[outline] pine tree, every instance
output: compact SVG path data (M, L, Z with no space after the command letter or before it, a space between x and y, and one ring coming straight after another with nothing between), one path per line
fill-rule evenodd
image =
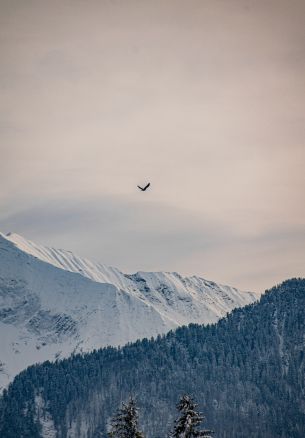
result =
M175 422L174 431L171 436L173 438L183 438L202 437L211 438L211 431L207 430L197 430L197 428L202 422L204 418L200 412L196 411L197 405L189 395L183 395L177 405L177 410L181 413L179 418Z
M138 410L134 399L131 396L128 403L122 403L122 407L113 418L111 422L111 432L107 435L111 438L144 438L143 433L139 430L138 421Z

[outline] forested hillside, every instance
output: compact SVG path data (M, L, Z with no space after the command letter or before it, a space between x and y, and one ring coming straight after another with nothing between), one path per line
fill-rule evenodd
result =
M0 434L1 438L72 437L84 437L89 438L105 436L108 422L122 400L126 400L131 393L135 396L140 410L140 424L147 438L165 438L173 423L175 416L175 405L182 393L190 393L195 397L206 418L206 426L214 430L216 438L243 438L247 437L268 438L274 437L304 438L305 431L305 279L294 279L285 282L264 294L259 303L235 310L226 318L214 325L206 326L193 325L181 328L155 340L143 340L120 349L108 348L84 355L78 355L54 364L47 362L38 366L32 366L17 376L1 400L1 419Z

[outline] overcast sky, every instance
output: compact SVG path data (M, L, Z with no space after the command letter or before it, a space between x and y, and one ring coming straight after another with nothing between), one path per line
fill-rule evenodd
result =
M1 67L0 72L0 232L14 231L40 243L71 250L83 256L132 272L139 270L164 270L197 275L245 289L261 291L289 277L305 275L305 0L0 0ZM151 180L151 190L141 194L135 186Z

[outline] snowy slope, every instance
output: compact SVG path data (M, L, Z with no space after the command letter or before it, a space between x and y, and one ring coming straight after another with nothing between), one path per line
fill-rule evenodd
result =
M88 351L107 345L121 345L140 338L154 336L189 322L207 323L216 321L232 309L255 301L258 296L249 292L241 292L234 288L218 285L198 277L182 277L176 273L147 273L141 272L131 275L124 274L118 270L78 257L67 251L44 247L33 243L16 234L4 235L0 233L0 387L4 386L19 372L32 363L66 357L74 352Z

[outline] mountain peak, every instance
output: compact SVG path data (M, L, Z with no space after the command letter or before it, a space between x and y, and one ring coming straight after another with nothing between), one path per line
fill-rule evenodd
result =
M0 253L0 323L1 333L0 350L4 352L1 357L0 380L10 379L23 368L35 362L69 356L73 352L83 352L109 345L123 345L128 342L145 337L157 336L179 326L194 323L204 324L213 323L235 308L254 302L259 296L250 292L241 292L236 289L205 280L200 277L184 277L175 272L138 272L134 274L124 274L119 269L100 264L77 256L66 250L44 247L24 238L16 233L11 233L1 238Z

